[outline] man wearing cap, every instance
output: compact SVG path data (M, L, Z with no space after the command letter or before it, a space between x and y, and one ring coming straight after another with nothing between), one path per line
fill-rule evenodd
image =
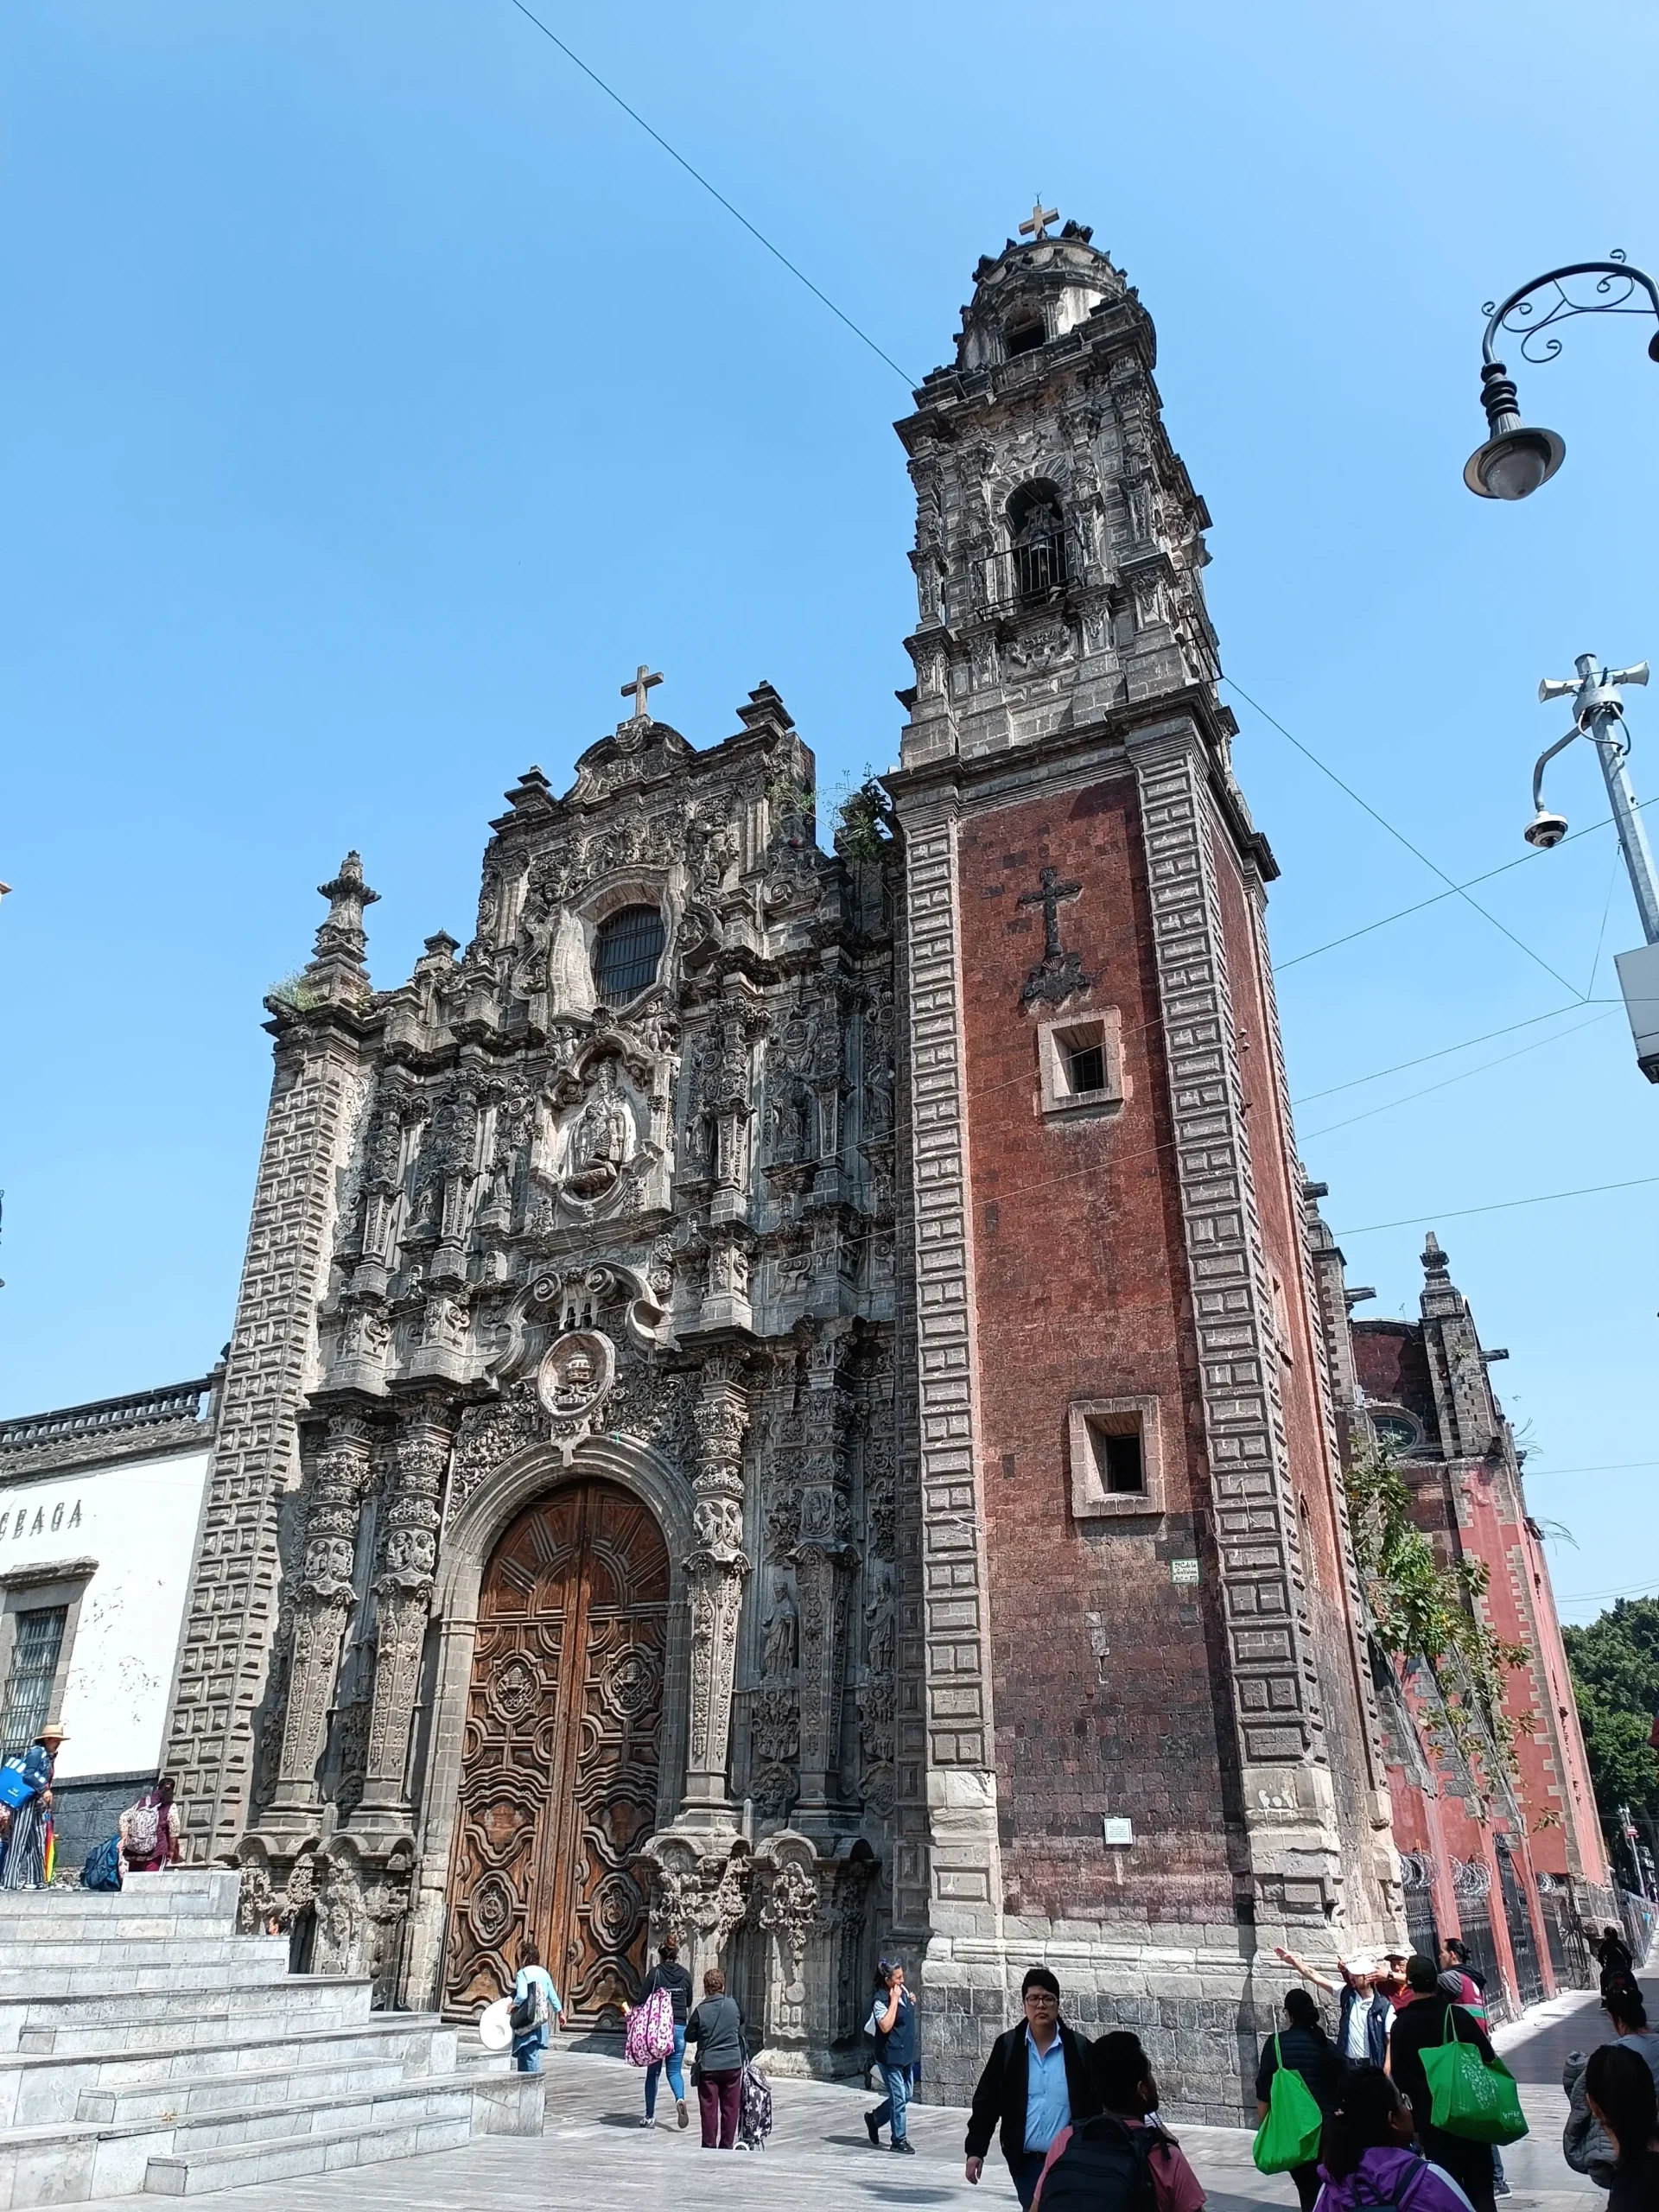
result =
M67 1735L59 1723L48 1723L23 1753L5 1762L6 1770L18 1779L13 1786L23 1792L13 1805L3 1868L0 1872L0 1886L9 1890L45 1887L50 1875L52 1782L56 1755Z
M1386 1993L1376 1986L1379 1964L1368 1954L1338 1961L1342 1978L1336 2049L1342 2066L1368 2063L1380 2068L1384 2064L1389 2031L1394 2009ZM1312 1985L1329 1993L1339 1987L1281 1946L1275 1953Z

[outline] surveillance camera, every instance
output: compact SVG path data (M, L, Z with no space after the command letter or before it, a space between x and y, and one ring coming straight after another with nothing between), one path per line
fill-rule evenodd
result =
M1567 835L1568 824L1565 817L1541 809L1523 833L1526 842L1535 848L1547 850L1557 846Z

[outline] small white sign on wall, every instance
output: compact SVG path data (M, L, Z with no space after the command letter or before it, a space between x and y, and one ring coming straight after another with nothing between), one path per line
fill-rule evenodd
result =
M1171 1583L1176 1585L1196 1585L1199 1580L1199 1560L1196 1558L1172 1558L1169 1561Z
M1127 1817L1115 1816L1104 1816L1103 1820L1103 1840L1107 1846L1132 1846L1135 1840L1132 1819Z

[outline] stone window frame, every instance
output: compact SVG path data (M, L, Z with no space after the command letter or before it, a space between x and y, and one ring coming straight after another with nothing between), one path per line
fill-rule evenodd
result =
M1076 1400L1068 1408L1068 1435L1071 1510L1077 1520L1146 1518L1161 1516L1166 1509L1160 1397L1155 1394L1141 1396ZM1093 1441L1096 1434L1137 1435L1141 1442L1143 1489L1135 1492L1108 1491Z
M1058 1015L1039 1021L1035 1033L1040 1087L1040 1109L1045 1118L1083 1118L1120 1115L1127 1101L1128 1090L1122 1069L1121 1013L1116 1007L1071 1015ZM1103 1050L1106 1081L1101 1088L1077 1093L1069 1088L1069 1058L1072 1052L1094 1047Z
M649 864L624 862L559 905L560 921L550 949L549 990L555 1011L592 1014L600 1004L593 962L598 930L604 920L629 906L656 906L663 916L665 935L655 981L624 1005L607 1011L621 1015L672 976L680 944L683 899L674 893L669 869Z
M10 1677L18 1616L23 1612L63 1606L65 1621L46 1711L48 1719L60 1719L84 1599L99 1563L95 1558L86 1557L22 1565L0 1572L0 1710L3 1709Z

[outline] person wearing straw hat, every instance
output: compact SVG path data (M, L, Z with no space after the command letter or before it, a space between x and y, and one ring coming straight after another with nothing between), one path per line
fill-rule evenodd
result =
M25 1752L5 1762L6 1767L20 1776L30 1793L13 1808L3 1867L0 1871L0 1886L9 1890L43 1888L51 1878L53 1854L52 1783L56 1756L67 1735L60 1723L48 1723Z

